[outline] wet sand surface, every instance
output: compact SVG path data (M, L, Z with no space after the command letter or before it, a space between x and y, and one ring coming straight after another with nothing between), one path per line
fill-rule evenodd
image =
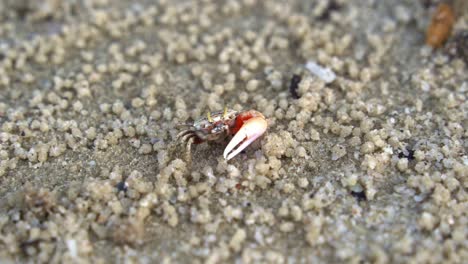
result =
M0 262L63 263L333 263L461 263L468 258L468 158L467 154L468 36L468 11L463 1L451 1L456 17L450 38L437 50L425 45L426 31L439 1L394 0L264 1L257 0L227 1L127 1L95 0L67 1L55 0L21 1L4 0L0 5ZM266 134L228 162L222 154L230 138L193 145L189 160L184 143L176 138L182 125L206 116L207 111L219 111L226 107L240 112L252 109L262 113L269 123ZM305 65L312 61L316 71Z

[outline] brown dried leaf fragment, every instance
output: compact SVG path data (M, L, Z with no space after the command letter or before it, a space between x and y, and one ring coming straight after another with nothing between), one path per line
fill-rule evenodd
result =
M432 18L430 26L428 28L426 35L426 44L434 48L438 48L442 46L450 36L453 26L455 22L455 14L451 5L444 3L440 3L438 7Z

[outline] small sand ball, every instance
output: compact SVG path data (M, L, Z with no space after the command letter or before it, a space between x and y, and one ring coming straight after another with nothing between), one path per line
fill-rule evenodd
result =
M146 144L141 145L141 146L138 151L141 154L150 154L152 150L152 145L150 144L144 143Z
M348 142L350 146L359 146L361 144L361 140L360 137L356 136L354 136L350 138Z
M243 215L243 210L240 208L233 208L233 207L229 205L230 206L225 207L224 211L224 215L227 220L230 221L233 219L242 219Z
M288 217L289 213L289 209L287 205L284 203L278 210L278 215L283 218L284 218Z
M300 146L296 148L296 155L302 158L306 157L307 155L307 153L305 148L301 146Z
M89 127L91 128L88 128L85 132L86 137L91 140L95 139L97 135L97 132L95 128L93 127Z
M294 229L294 223L292 222L287 221L287 222L282 223L279 228L280 228L280 231L286 233L292 232Z
M116 200L117 201L113 201L109 202L109 206L113 212L113 213L118 215L121 214L124 210L122 205L120 201Z
M291 213L290 213L292 217L294 220L295 221L301 221L303 217L303 213L301 208L297 205L295 205L291 207Z
M257 173L261 175L266 175L268 172L270 167L269 164L264 163L261 161L260 161L256 163L255 168Z
M228 176L231 178L239 177L241 174L238 168L232 165L228 165L227 168Z
M244 241L245 241L247 234L246 236L246 231L243 229L238 229L232 238L229 244L230 247L236 252L240 250Z
M73 105L73 110L77 112L82 110L83 109L83 105L80 101L76 101Z
M269 134L266 138L266 144L264 145L264 149L267 155L270 156L275 156L279 158L283 155L285 155L288 149L296 145L297 143L289 132L285 131L283 131L278 134Z
M308 184L309 186L309 181L306 179L308 178L302 177L300 178L299 178L297 183L299 187L304 189L307 188Z
M150 113L151 118L155 120L159 120L160 119L162 115L160 111L155 110Z
M421 161L425 159L425 155L424 151L420 150L416 150L414 153L414 156L416 160Z
M361 153L366 154L372 153L375 149L375 144L373 142L369 141L365 142L365 143L361 145Z
M331 157L333 161L337 160L346 155L346 148L343 146L338 144L334 146L331 151L332 153L332 157Z
M459 187L460 183L455 177L450 177L446 178L444 182L446 187L451 191L453 191L457 188Z
M311 129L310 132L311 139L315 141L319 141L320 139L320 135L318 131L314 129Z
M291 193L295 189L293 184L289 183L285 183L282 189L282 191L285 193Z
M407 170L408 166L408 159L406 158L401 158L403 159L399 159L397 163L397 168L401 171L403 172Z
M431 214L427 212L423 212L420 219L419 220L419 225L423 228L429 231L433 230L434 227L436 223L436 218Z
M257 80L254 79L249 81L248 82L246 86L247 91L252 92L256 90L259 85L260 82Z
M100 103L99 107L101 111L101 112L106 113L108 113L110 111L111 107L109 104L105 103L101 104Z
M450 199L450 193L444 186L440 184L436 184L435 190L434 191L432 195L433 199L435 200L436 204L443 204L447 203Z
M139 108L143 106L145 102L143 99L137 97L137 98L132 99L132 103L131 101L132 107L137 108Z
M129 141L130 145L136 148L139 148L141 145L141 141L139 139L135 138L131 138Z
M112 106L112 109L113 113L118 115L122 113L125 109L123 103L119 101L115 102Z

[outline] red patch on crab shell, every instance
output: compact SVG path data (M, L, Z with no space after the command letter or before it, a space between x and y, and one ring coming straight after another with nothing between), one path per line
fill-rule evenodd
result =
M230 130L232 134L236 134L241 128L245 122L246 121L253 117L259 116L259 113L256 111L251 110L249 111L243 112L239 114L236 118L234 127Z

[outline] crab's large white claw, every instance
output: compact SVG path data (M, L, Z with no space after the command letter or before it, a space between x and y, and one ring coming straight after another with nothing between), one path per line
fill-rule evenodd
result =
M263 135L267 128L267 122L264 117L254 117L244 122L244 123L240 129L231 140L225 149L223 155L226 160L230 160L238 154L258 138Z

